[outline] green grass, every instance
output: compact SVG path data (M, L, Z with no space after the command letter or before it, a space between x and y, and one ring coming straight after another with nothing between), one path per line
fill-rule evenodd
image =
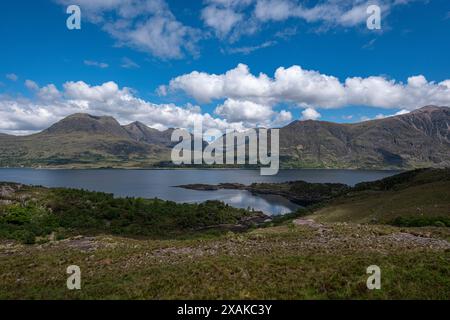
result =
M384 249L389 252L365 245L363 241L352 236L355 229L347 226L330 226L334 245L320 244L319 237L314 230L287 226L258 230L245 234L231 234L210 240L137 240L103 236L95 239L99 247L95 250L83 250L69 247L70 241L45 245L39 250L32 246L21 248L14 254L4 255L6 249L0 248L2 259L0 265L0 299L324 299L447 299L450 292L450 251L439 249L430 250L423 247L404 247L395 241L385 240ZM68 291L65 286L67 276L64 269L72 263L80 266L82 273L82 291ZM366 289L366 268L373 264L380 266L382 273L382 289L373 291ZM399 232L393 227L381 229L374 230L384 236Z
M391 224L398 218L402 218L417 222L414 226L432 225L439 220L445 224L447 223L441 219L450 219L450 188L449 170L420 170L408 173L395 176L376 182L357 185L353 190L346 195L339 197L321 205L321 208L316 209L311 216L318 221L327 222L341 222Z

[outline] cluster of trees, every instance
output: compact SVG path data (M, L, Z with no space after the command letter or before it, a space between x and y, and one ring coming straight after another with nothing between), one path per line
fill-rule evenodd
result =
M33 200L0 206L0 237L19 240L25 243L33 243L37 237L45 236L53 232L60 236L70 233L108 233L124 235L159 237L171 237L185 234L190 231L210 226L225 224L234 224L239 222L241 218L252 215L250 211L231 207L219 201L209 201L199 204L183 204L157 199L127 198L116 198L110 194L70 189L48 189Z

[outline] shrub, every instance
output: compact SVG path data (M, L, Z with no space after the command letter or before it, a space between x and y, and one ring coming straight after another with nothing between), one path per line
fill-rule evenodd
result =
M446 227L450 227L450 218L444 217L398 217L393 220L389 224L402 227L423 227L427 226Z

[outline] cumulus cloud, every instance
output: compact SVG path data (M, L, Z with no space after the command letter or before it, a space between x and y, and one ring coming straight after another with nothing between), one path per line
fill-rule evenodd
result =
M283 110L279 112L274 111L270 105L256 103L248 100L241 100L227 99L224 103L216 108L214 112L221 117L231 123L238 122L243 123L245 127L269 127L283 125L292 120L292 115L289 111Z
M177 20L164 0L135 0L131 1L113 0L54 0L64 6L73 5L79 5L82 11L83 16L90 22L98 25L116 39L119 45L125 45L150 54L163 59L181 58L186 52L196 55L197 51L196 44L200 38L200 31L185 25Z
M253 96L255 101L259 97L263 97L270 90L271 80L266 75L262 74L255 76L251 74L247 65L239 64L236 68L228 71L224 74L219 75L202 72L194 71L188 74L179 76L171 80L168 87L164 86L160 87L160 92L167 93L169 89L171 91L181 90L192 96L199 102L211 102L211 100L222 98L231 98L244 100L248 100L249 96Z
M239 121L243 120L248 121L263 121L268 118L272 116L273 112L270 106L258 104L250 101L242 101L231 99L227 99L224 104L217 107L215 112L218 114L231 121Z
M407 79L406 83L380 76L360 77L350 77L341 82L336 76L323 74L318 71L304 69L300 66L282 67L278 68L272 78L263 73L256 75L252 74L247 66L240 63L237 67L222 74L211 74L196 71L176 77L166 86L160 87L159 92L166 95L176 91L181 91L201 102L209 102L219 99L232 99L238 101L248 101L262 105L274 106L279 103L290 103L303 108L338 108L352 105L387 108L399 108L407 110L412 110L425 105L450 105L450 79L439 82L429 81L422 75L412 76Z
M320 118L321 116L321 114L314 109L312 108L308 108L302 111L302 120L316 120Z
M292 116L291 112L285 110L281 110L280 112L276 114L275 118L273 120L271 125L267 125L266 127L272 126L275 127L285 126L285 125L293 120L293 116Z
M34 94L32 98L0 96L0 132L15 134L22 134L34 132L44 129L62 118L74 113L88 113L96 115L110 115L116 118L122 125L138 120L154 128L162 130L170 127L185 128L192 128L194 121L202 121L205 129L217 129L223 131L227 129L244 130L258 123L269 126L291 120L292 117L289 112L283 111L279 113L272 111L269 107L252 104L248 102L227 101L216 109L224 117L217 117L207 113L203 113L199 106L188 104L184 106L179 106L172 104L155 104L137 97L133 89L118 86L114 81L106 82L100 85L91 85L81 81L70 81L63 84L60 90L52 83L40 88L33 80L28 80L28 86L33 90ZM247 110L246 117L238 116L237 109L243 107Z

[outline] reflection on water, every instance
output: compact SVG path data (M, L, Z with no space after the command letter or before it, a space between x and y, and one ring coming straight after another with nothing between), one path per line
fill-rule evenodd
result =
M252 209L261 211L275 215L283 214L288 213L294 211L300 207L283 197L274 195L269 195L253 196L250 192L243 190L232 190L234 194L230 194L220 197L220 200L231 205L235 207L248 209Z
M190 202L202 202L208 200L219 200L234 206L244 208L251 208L270 214L283 214L294 210L299 207L280 196L254 196L249 191L239 190L197 191L173 187L179 185L200 183L209 184L215 184L227 182L236 182L244 184L250 184L254 182L281 182L299 180L310 182L338 182L353 185L359 182L377 180L396 173L399 171L355 170L301 170L282 170L275 176L259 176L259 170L223 170L219 169L199 170L62 170L8 169L0 169L0 181L7 181L51 187L70 187L112 193L117 196L129 196L149 198L156 197L181 203Z

